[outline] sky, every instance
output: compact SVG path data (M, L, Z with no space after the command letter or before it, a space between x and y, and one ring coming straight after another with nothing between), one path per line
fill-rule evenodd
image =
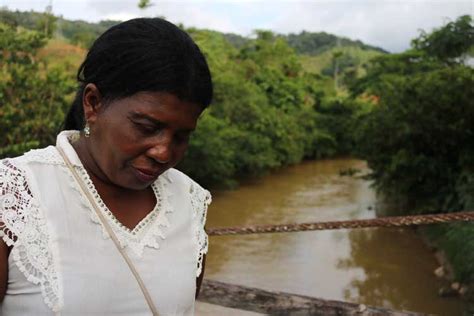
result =
M43 11L48 4L52 2L54 14L70 19L94 22L105 19L122 20L143 16L164 16L168 20L175 23L181 23L188 27L204 28L250 36L253 30L265 29L284 34L300 32L304 30L311 32L325 32L354 39L358 39L368 44L378 46L391 52L400 52L409 48L411 39L419 35L420 30L429 31L464 14L474 15L474 0L325 0L287 1L281 0L256 0L226 1L182 0L168 1L152 0L153 6L145 10L140 10L137 5L140 0L0 0L0 7L6 7L10 9Z

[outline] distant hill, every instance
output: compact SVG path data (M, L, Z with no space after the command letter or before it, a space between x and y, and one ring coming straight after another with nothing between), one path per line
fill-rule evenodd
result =
M56 17L56 24L55 37L63 38L74 44L79 45L83 47L88 48L97 37L110 27L121 22L109 20L92 23L80 20L68 20L61 17ZM29 11L25 12L19 11L10 11L4 8L0 8L0 22L6 23L11 25L20 26L29 29L37 29L45 15L44 13Z
M234 47L239 48L243 47L249 40L249 39L240 35L232 33L222 33L222 34L226 40L234 46Z
M342 54L338 62L340 71L355 69L360 75L364 64L373 57L388 52L381 48L369 45L357 40L353 40L322 32L311 32L303 31L298 34L290 34L286 35L276 34L276 36L284 38L295 51L301 55L301 61L305 71L322 74L329 76L334 72L334 54ZM56 52L60 54L70 48L66 42L87 49L97 37L110 27L121 22L111 20L92 23L80 20L68 20L61 17L56 17L56 28L54 34L55 40L48 45L49 52ZM45 17L45 13L33 12L9 11L4 8L0 8L0 22L6 23L30 29L37 29ZM232 45L237 48L243 47L250 39L237 34L216 32L220 34ZM73 54L72 60L80 59L84 52Z
M341 37L323 32L312 33L312 32L303 31L298 34L290 34L285 37L290 45L300 54L313 55L318 55L335 47L355 47L367 51L376 51L382 53L388 53L387 51L379 47L369 45L364 43L359 40L353 40L343 37Z
M367 63L370 59L384 53L377 50L372 50L370 49L366 50L356 46L343 46L339 47L333 47L317 55L301 55L301 62L306 72L319 73L330 76L334 71L332 66L334 53L342 53L340 64L340 71L351 68L356 68L363 72L363 65ZM364 74L362 72L358 75Z
M308 72L322 74L328 76L332 76L334 71L333 56L336 54L341 54L339 61L339 70L342 72L346 70L356 70L359 76L364 73L363 66L372 58L382 54L387 54L388 52L381 48L365 44L359 40L353 40L323 32L313 33L304 31L298 34L280 35L277 36L284 38L288 43L301 56L301 60L304 70ZM236 34L228 33L222 35L233 45L238 48L244 46L250 39Z
M82 44L82 46L88 48L96 38L112 26L121 22L111 20L101 21L97 23L91 23L80 20L75 20L75 21L59 18L57 22L58 30L57 28L57 33L61 36L67 39L72 43L77 44Z
M288 42L290 46L294 48L297 53L307 55L319 55L336 47L351 47L358 48L362 51L373 51L381 53L388 53L387 51L379 47L366 44L359 40L353 40L324 32L311 32L303 31L298 34L278 35L278 36L283 38ZM231 33L223 33L224 37L233 45L238 48L242 47L250 39L239 35Z
M384 49L366 44L358 40L353 40L324 32L311 32L303 31L298 34L279 35L287 40L290 46L294 48L298 54L313 55L318 55L338 46L347 47L357 47L363 50L368 50L377 51L381 53L388 53ZM92 23L80 20L68 20L58 16L57 21L57 34L69 40L74 43L86 39L86 33L91 38L95 38L105 31L105 30L114 25L121 22L109 20L96 23ZM45 14L32 11L25 12L17 11L9 11L4 8L0 10L0 21L21 26L30 29L36 28ZM233 45L238 48L242 47L249 39L240 35L231 33L223 33L224 37Z

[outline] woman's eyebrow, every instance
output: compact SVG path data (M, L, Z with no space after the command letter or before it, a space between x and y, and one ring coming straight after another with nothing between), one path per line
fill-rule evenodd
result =
M164 125L164 122L158 120L146 114L137 112L132 112L129 116L129 118L136 119L145 119L157 125Z
M150 121L150 122L159 126L163 126L167 124L154 118L146 114L138 112L132 112L129 116L130 119L144 119ZM191 133L195 131L195 128L188 128L190 129L183 128L185 129L181 129L178 131L185 133Z

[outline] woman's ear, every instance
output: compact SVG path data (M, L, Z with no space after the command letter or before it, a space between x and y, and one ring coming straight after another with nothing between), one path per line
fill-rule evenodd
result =
M85 86L83 94L83 103L84 117L86 122L90 123L94 123L97 118L98 113L102 110L103 106L103 99L101 94L99 90L95 84L90 83Z

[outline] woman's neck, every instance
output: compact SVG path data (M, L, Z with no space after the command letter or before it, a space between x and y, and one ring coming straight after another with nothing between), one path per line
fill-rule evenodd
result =
M71 144L80 159L82 164L86 170L90 177L94 185L101 196L106 195L106 196L115 197L123 196L124 193L131 193L132 190L121 187L116 185L111 181L109 179L96 162L90 149L90 144L87 144L87 140L82 136L75 142Z
M77 141L71 144L76 152L101 198L120 223L132 230L154 207L156 203L156 199L151 187L140 191L123 188L112 183L101 169L94 158L89 148L86 140L81 136Z

